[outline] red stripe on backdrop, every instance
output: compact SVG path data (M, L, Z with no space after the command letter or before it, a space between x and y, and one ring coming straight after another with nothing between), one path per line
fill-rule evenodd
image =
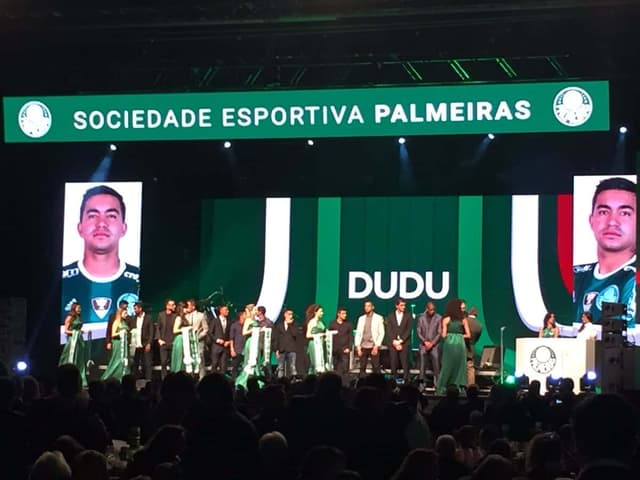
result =
M572 195L568 194L564 194L557 197L557 242L558 260L560 273L567 292L571 295L573 294L573 235L572 212Z

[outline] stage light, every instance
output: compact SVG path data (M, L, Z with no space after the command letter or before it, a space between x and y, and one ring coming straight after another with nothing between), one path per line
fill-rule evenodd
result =
M223 147L226 149L232 148L231 147L231 143L230 141L226 141L223 143Z
M505 382L508 385L515 385L516 383L516 378L515 376L510 374L506 377Z
M626 134L628 132L628 128L625 126L621 126L619 129L619 133L624 134Z
M117 145L113 144L110 144L109 149L110 151L115 152L117 149L118 148Z
M493 140L495 139L495 135L492 133L490 133L486 136L490 139L488 140Z
M546 390L552 393L555 393L558 389L562 380L562 377L555 373L550 375L546 378Z
M529 386L530 382L530 381L529 377L525 374L521 372L516 372L515 377L515 382L518 388L518 389L527 390Z
M398 139L398 143L401 145L405 144L406 142L406 141L405 137L399 137Z
M307 145L310 146L314 146L315 143L313 139L308 139L307 141Z
M23 360L21 360L17 362L15 368L18 373L23 373L27 372L28 368L29 368L28 363Z
M580 392L595 392L597 384L597 379L598 377L596 371L589 371L581 377L580 382Z

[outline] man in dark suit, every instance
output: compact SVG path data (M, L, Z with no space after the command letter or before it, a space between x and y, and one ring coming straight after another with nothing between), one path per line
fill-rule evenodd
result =
M145 313L141 302L136 302L133 307L135 316L130 320L132 332L132 342L135 348L133 359L132 373L140 377L141 367L144 366L142 377L147 380L151 380L152 376L152 356L151 345L154 338L154 331L152 319Z
M227 361L229 356L230 342L230 335L229 337L231 323L229 319L229 308L225 305L221 305L218 309L218 316L212 320L210 327L212 340L211 351L211 372L218 371L224 375L226 373Z
M411 347L410 342L411 327L413 319L411 314L406 311L406 301L401 298L397 298L395 305L395 310L387 316L387 322L386 330L388 334L388 344L390 355L390 360L391 372L394 379L397 377L398 362L402 366L403 372L403 376L405 383L409 381L409 352Z
M437 386L437 380L440 369L440 361L439 344L441 336L441 331L442 317L436 312L434 302L428 301L425 312L418 317L417 326L417 334L420 340L420 377L424 382L427 360L431 364L431 368L433 375L433 384Z
M165 302L165 310L159 313L157 319L157 337L159 346L161 366L161 376L163 380L170 369L171 355L174 335L173 332L173 326L177 315L175 311L176 309L176 302L172 299L167 299Z
M285 373L290 377L297 376L296 363L297 339L300 333L299 327L294 321L293 311L288 308L284 310L283 321L277 322L274 328L274 332L273 345L278 362L277 373L278 378L284 377Z
M478 310L476 307L472 307L468 312L467 319L471 336L469 339L466 339L467 360L467 380L469 386L475 384L475 346L481 335L483 327L477 318L478 314Z

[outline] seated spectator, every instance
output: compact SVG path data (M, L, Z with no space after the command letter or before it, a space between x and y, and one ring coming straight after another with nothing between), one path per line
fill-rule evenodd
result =
M500 429L497 425L491 424L487 424L480 430L479 439L479 445L480 451L482 455L487 455L492 444L501 437L501 433Z
M126 478L130 478L138 475L143 475L154 476L154 470L156 466L162 463L175 463L184 455L185 449L185 432L183 427L176 425L164 425L155 434L143 447L134 454L133 459L128 466L126 474Z
M459 427L466 423L466 420L462 418L464 414L459 401L459 391L456 386L451 385L446 388L445 397L436 404L430 416L430 427L435 437L446 434L451 434Z
M73 474L73 480L109 480L106 458L102 453L91 450L85 450L77 455L73 462L72 468Z
M542 433L534 436L527 447L525 462L525 470L527 479L532 480L553 480L561 474L562 470L562 446L558 436L550 433Z
M453 435L442 435L437 438L435 446L436 453L438 454L438 468L440 477L440 480L458 480L460 477L469 473L469 469L461 462L456 457L456 451L457 445Z
M51 446L52 449L61 452L66 462L71 466L78 455L86 449L74 438L69 435L62 435L53 442Z
M476 428L470 425L465 425L457 431L456 436L458 444L458 448L456 452L456 456L467 468L472 469L478 464L482 457L482 454L478 446L478 434Z
M262 471L262 478L266 480L277 480L275 479L285 480L292 479L294 476L291 469L288 446L287 440L282 433L273 431L265 434L260 438L258 446Z
M340 474L345 468L346 463L346 459L343 453L338 449L334 447L322 446L318 446L312 448L304 457L301 464L298 480L336 480Z
M516 475L516 470L512 463L501 456L497 455L489 455L481 462L471 476L471 480L512 480Z
M433 450L421 449L415 449L408 454L398 470L392 478L392 480L436 480L439 478L438 473L438 456Z
M45 452L36 460L32 468L29 476L29 480L72 480L72 473L71 469L65 460L61 452L57 451Z
M27 422L25 416L21 413L16 412L12 410L15 400L15 384L9 377L0 377L0 451L5 461L2 462L2 469L3 475L7 478L23 479L26 477L27 467L33 460L30 443L30 433L27 428Z

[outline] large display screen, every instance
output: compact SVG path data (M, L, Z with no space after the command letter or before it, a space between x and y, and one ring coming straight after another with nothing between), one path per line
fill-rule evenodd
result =
M91 331L93 339L104 338L108 319L121 301L127 301L132 312L134 302L138 301L140 278L140 253L142 194L142 182L114 182L110 183L67 183L65 190L64 223L64 235L62 261L62 320L75 302L81 305L85 331ZM61 341L65 340L61 328Z
M626 318L630 327L634 327L636 322L636 230L637 226L636 207L637 175L610 176L579 176L574 178L573 255L575 322L579 325L583 314L588 313L596 325L601 323L604 302L623 304L626 308Z

